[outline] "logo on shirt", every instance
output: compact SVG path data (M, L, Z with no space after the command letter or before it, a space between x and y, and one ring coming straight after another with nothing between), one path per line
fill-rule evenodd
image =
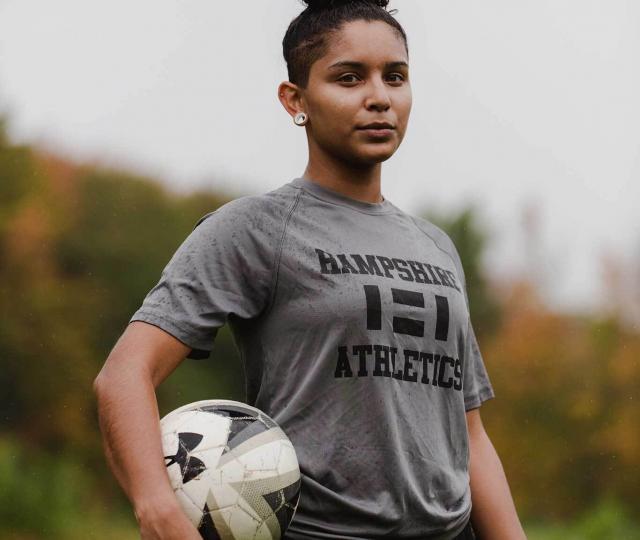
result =
M344 345L338 346L336 366L334 374L335 378L356 377L387 377L408 382L427 384L440 388L451 388L457 391L462 390L462 366L460 360L451 356L410 349L402 349L398 355L398 347L381 344L357 344L352 346ZM316 248L321 274L354 274L376 276L421 284L440 285L463 292L453 272L425 262L367 254L332 254ZM423 292L390 287L391 297L394 305L418 308L411 317L394 314L391 319L393 333L421 338L425 336L425 320L416 317L420 309L425 309L425 296ZM380 285L363 284L366 329L373 332L382 330L383 314ZM447 342L449 335L449 302L447 296L435 294L435 322L434 337L436 341Z
M316 248L321 274L356 274L381 276L392 279L399 278L404 281L426 284L443 285L462 292L453 272L443 269L438 266L418 261L384 257L379 255L340 254L334 255Z

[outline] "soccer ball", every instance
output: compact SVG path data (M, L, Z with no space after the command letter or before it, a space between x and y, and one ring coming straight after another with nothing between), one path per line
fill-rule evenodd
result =
M278 540L283 536L293 517L298 503L301 484L299 466L294 447L286 435L274 420L258 409L237 401L216 399L195 402L176 409L164 417L160 422L165 462L172 487L181 506L205 540Z

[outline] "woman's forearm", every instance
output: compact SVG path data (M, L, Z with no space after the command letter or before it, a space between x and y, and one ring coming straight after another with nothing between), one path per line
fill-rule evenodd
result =
M123 373L111 373L98 378L94 386L98 404L99 421L107 460L114 475L133 505L137 513L146 511L146 507L155 505L155 501L163 500L167 504L172 504L175 500L164 465L155 391L151 380L133 372Z
M94 383L94 389L97 399L99 419L107 461L115 477L132 503L140 528L140 535L143 540L197 540L200 536L181 508L171 486L165 465L161 439L158 408L155 389L184 357L186 347L174 338L152 326L144 323L131 323L118 341Z
M526 536L519 520L503 467L495 449L482 425L470 429L470 481L472 500L472 524L478 540L526 540Z

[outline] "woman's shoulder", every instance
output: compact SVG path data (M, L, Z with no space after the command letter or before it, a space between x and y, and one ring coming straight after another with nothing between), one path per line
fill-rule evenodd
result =
M427 219L407 214L408 217L422 233L432 241L439 249L447 254L457 268L463 275L463 269L462 262L455 244L447 232L437 225Z
M194 228L207 221L209 225L219 226L223 224L237 230L249 227L261 229L276 226L279 222L284 220L295 202L296 192L285 184L279 188L260 194L242 196L234 199L207 213L198 220Z
M449 235L441 228L427 219L407 214L408 217L423 234L427 236L441 249L445 251L456 251L455 245Z

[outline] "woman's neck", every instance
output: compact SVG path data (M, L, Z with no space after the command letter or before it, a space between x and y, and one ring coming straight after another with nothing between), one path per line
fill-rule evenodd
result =
M373 203L379 203L384 200L381 194L381 162L368 167L357 168L342 164L331 163L330 167L325 164L310 159L308 164L302 176L307 179L315 182L324 187L356 200Z

